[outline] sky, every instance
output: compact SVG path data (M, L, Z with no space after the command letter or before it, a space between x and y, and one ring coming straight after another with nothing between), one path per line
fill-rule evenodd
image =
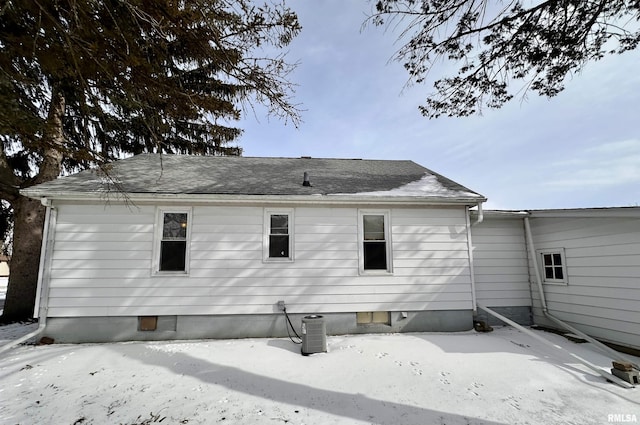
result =
M294 101L303 109L302 122L298 127L268 116L258 107L238 124L245 130L239 142L245 156L387 159L410 160L441 174L487 197L486 209L534 209L640 206L640 134L638 130L640 102L640 51L611 56L588 65L582 73L571 78L562 94L550 99L531 93L525 98L520 97L498 110L485 110L481 116L429 120L420 114L418 107L432 90L430 85L407 86L408 75L401 64L391 59L400 46L397 29L362 25L374 5L366 0L291 0L287 3L298 14L303 30L288 47L288 60L300 63L289 79L297 85Z

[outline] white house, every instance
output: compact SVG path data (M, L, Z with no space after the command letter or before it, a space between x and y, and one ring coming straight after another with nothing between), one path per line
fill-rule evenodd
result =
M600 340L640 350L640 208L510 211L482 211L484 197L411 161L389 161L301 158L264 158L142 155L113 163L107 174L89 170L24 190L23 194L40 199L48 208L36 312L47 335L59 342L286 336L285 320L278 303L282 300L294 323L307 314L323 314L328 333L455 331L472 329L474 318L492 321L477 305L484 305L520 323L557 327L549 318L553 316Z
M289 315L323 314L328 333L419 331L454 331L472 329L475 297L469 208L482 205L486 198L413 162L338 159L218 157L139 155L113 164L107 176L95 171L86 171L24 190L24 194L41 200L49 209L36 315L47 325L45 334L59 341L89 341L286 335L285 321L277 303L283 300Z

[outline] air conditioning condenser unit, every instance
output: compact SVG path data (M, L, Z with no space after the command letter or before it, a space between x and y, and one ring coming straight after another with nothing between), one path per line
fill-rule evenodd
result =
M302 344L301 351L302 355L306 355L323 352L327 352L326 337L326 325L323 316L318 315L303 316L301 329L302 331Z

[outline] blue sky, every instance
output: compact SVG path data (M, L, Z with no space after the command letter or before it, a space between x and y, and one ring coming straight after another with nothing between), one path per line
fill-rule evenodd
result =
M372 26L361 28L367 13L372 6L369 2L336 0L308 1L297 0L288 3L298 14L304 30L289 46L288 60L301 62L290 79L298 85L295 99L303 109L303 122L298 128L267 116L259 108L239 124L245 131L239 142L246 156L319 157L385 159L409 159L446 176L490 198L484 208L500 209L572 208L640 205L640 71L640 51L610 57L590 65L580 74L568 81L564 92L550 100L531 93L525 99L517 98L501 109L484 111L482 116L428 120L417 109L431 89L429 85L405 86L408 76L401 64L389 61L398 48L397 33Z

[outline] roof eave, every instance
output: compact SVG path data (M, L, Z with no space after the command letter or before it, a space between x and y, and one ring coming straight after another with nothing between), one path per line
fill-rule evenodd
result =
M28 189L24 189L20 192L29 198L65 201L111 201L156 203L161 202L190 202L199 203L203 202L226 203L251 203L264 202L273 203L326 204L363 204L396 205L420 204L425 205L476 205L487 201L483 196L472 197L412 196L370 196L358 194L323 195L319 194L311 195L251 195L229 194L186 194L152 193L95 192L87 192L43 191Z
M640 218L640 207L605 207L565 209L530 210L527 211L531 218L591 218L595 217L610 218Z

